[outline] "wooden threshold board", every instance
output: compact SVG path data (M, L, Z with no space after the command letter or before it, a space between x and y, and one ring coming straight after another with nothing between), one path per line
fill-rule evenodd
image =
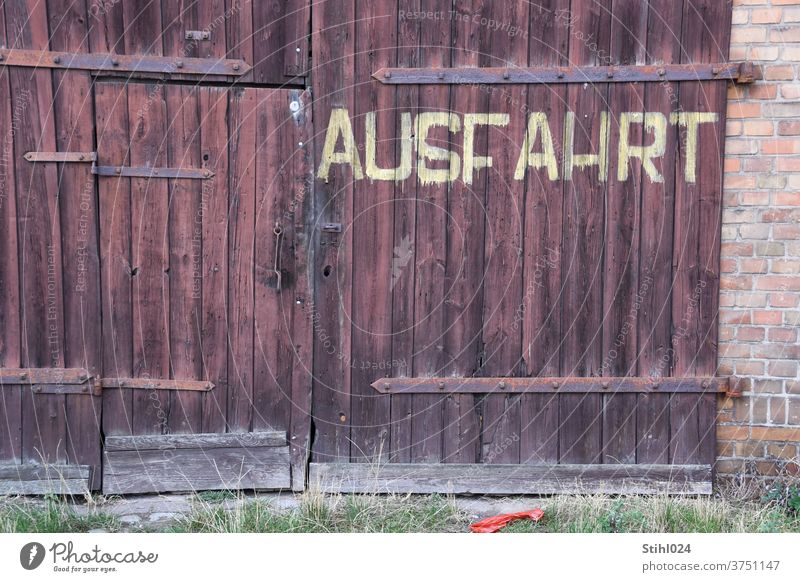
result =
M103 472L103 494L110 494L185 491L254 489L258 490L289 489L291 484L289 449L284 432L269 431L253 433L207 434L187 435L157 435L106 437Z
M33 464L9 464L0 464L0 495L44 495L48 494L63 495L81 495L90 492L89 479L91 472L91 467L87 465L55 465Z
M712 491L712 469L710 465L663 465L647 464L631 465L613 464L515 465L462 464L411 464L405 463L377 465L366 463L310 463L309 486L325 492L358 493L431 493L507 495L518 494L568 494L591 493L620 494L652 494L659 493L697 495L710 495Z

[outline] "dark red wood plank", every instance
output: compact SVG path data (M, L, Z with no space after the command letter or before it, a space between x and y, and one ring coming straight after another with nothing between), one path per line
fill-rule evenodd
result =
M0 328L3 332L0 336L0 367L20 367L20 281L17 230L17 197L14 167L15 152L10 130L20 131L19 119L15 119L8 70L4 69L0 71L0 127L6 128L6 139L0 141L0 274ZM0 460L20 463L22 459L22 388L3 384L0 390ZM5 13L0 9L0 38L5 42Z
M202 166L214 172L213 179L203 181L201 202L202 244L202 323L201 334L203 365L203 377L215 383L215 389L203 396L203 412L202 433L225 432L228 390L227 355L228 327L228 239L229 201L228 115L229 93L228 89L210 88L200 90L200 131Z
M64 267L65 363L68 367L86 368L93 376L101 373L102 353L101 305L96 300L100 292L100 271L97 229L97 202L94 177L87 164L64 164L59 166L59 199L62 229L62 259ZM93 121L94 117L90 75L82 72L53 71L54 98L53 113L56 122L57 152L94 151ZM101 402L99 397L66 396L67 432L64 436L69 462L93 466L91 487L100 487L100 414ZM84 5L68 0L48 0L47 5L51 25L50 48L55 51L88 52L87 12Z
M314 310L314 369L313 402L316 438L313 444L314 458L321 461L348 460L350 456L350 429L351 325L346 316L351 312L351 283L353 176L350 166L333 164L326 176L320 176L324 139L316 138L314 142L316 163L315 204L320 222L342 223L341 234L321 233L317 222L316 229ZM320 62L328 63L325 75L315 75L313 84L315 132L324 137L333 109L342 108L352 111L354 102L354 4L352 0L331 0L315 8L312 13L313 23L312 50Z
M482 342L484 358L481 374L490 376L517 375L522 369L522 327L513 323L518 316L523 297L523 277L525 217L525 182L509 179L515 172L527 125L526 115L520 109L527 101L527 86L512 86L490 93L488 112L503 112L489 121L487 156L492 156L491 168L483 170L487 175L486 225L484 257L484 278L487 283L484 293ZM482 461L489 463L518 463L520 459L520 396L488 395L484 401ZM528 66L528 46L501 28L490 34L491 58L484 66L508 65L513 66ZM492 21L507 23L528 23L530 6L526 3L492 3L489 17ZM468 161L464 159L464 170L466 179ZM521 30L528 34L528 27L524 24ZM476 155L484 155L479 149Z
M311 144L313 129L311 94L309 90L302 91L292 90L292 99L300 103L300 109L293 113L291 122L294 127L294 134L289 141L292 177L289 210L289 217L292 221L295 279L293 293L294 306L292 327L293 357L290 428L289 435L292 482L293 490L298 491L306 489L307 471L311 445L312 417L312 385L313 323L312 318L313 296L311 279L313 264L312 234L316 215L313 196L314 158Z
M604 207L607 178L603 150L607 145L606 127L607 118L601 113L607 106L607 85L573 85L568 88L566 122L573 121L573 130L569 136L565 130L564 196L561 268L564 300L562 314L561 376L590 376L599 374L601 369L603 249L604 245ZM601 395L578 396L565 395L560 398L560 454L562 462L599 462L601 442ZM569 61L575 65L599 64L610 48L611 1L573 4L567 21L570 29ZM583 168L575 167L575 156L598 155L595 163Z
M61 231L58 197L50 195L58 190L57 168L51 164L29 164L21 155L28 151L56 151L55 126L52 113L53 93L50 71L33 71L14 67L9 72L13 112L17 112L19 130L13 133L17 195L17 221L20 273L22 366L31 367L63 367L65 354ZM42 395L33 400L30 393L23 396L23 460L27 462L67 462L65 395ZM49 49L46 7L42 2L15 1L5 3L7 40L10 48L45 50Z
M406 166L411 162L410 131L404 137L396 123L394 88L378 86L370 80L371 71L381 67L395 65L398 21L397 3L393 0L379 0L357 6L356 20L362 22L356 35L354 127L360 152L364 152L364 179L355 182L353 194L353 252L352 263L353 295L352 299L351 406L352 431L351 436L351 459L357 461L372 461L389 454L390 399L385 396L376 396L369 386L373 380L392 374L392 281L412 267L410 261L403 267L395 256L408 248L392 242L394 181L401 176L395 151L406 147L407 155ZM410 119L406 126L411 129Z
M398 182L395 186L393 237L394 242L393 265L396 260L397 269L391 279L392 301L392 361L395 365L391 375L395 377L407 377L412 375L414 329L415 273L413 256L416 226L416 180L409 179ZM389 461L394 462L411 462L411 428L414 398L410 395L391 396L390 443ZM420 24L416 19L397 18L397 66L414 67L419 61ZM400 127L402 122L401 115L406 112L414 118L418 101L419 87L410 85L397 88L395 94L395 106L398 111L395 120L396 127ZM398 11L419 12L419 0L400 0L398 4ZM402 144L396 144L395 164L399 162Z
M203 251L201 206L204 181L184 179L168 180L169 194L169 216L168 229L169 251L169 313L170 377L178 379L202 379L202 356L200 335L202 323L202 265ZM171 86L165 88L169 125L166 131L167 162L170 167L201 168L199 90L191 87ZM203 394L189 391L173 391L170 395L169 433L200 433L202 424L202 406Z
M445 171L444 179L420 176L418 162L416 193L416 233L413 251L413 267L415 274L414 332L412 369L415 376L437 375L446 363L443 342L445 327L444 310L445 290L441 282L445 274L447 202L449 181ZM441 462L443 422L442 409L443 397L436 395L414 395L411 424L411 462ZM431 85L420 88L417 106L417 125L414 130L419 151L421 142L449 151L450 131L458 131L452 118L447 112L449 100L449 87ZM420 67L450 66L450 23L444 19L421 19L420 24ZM425 9L438 13L449 10L452 3L442 0L426 4ZM426 115L438 115L434 125L428 130L423 123ZM425 166L439 169L443 164L425 160Z
M611 376L637 375L637 330L639 280L640 195L643 176L641 160L626 157L631 148L642 148L645 120L643 108L644 87L640 84L609 84L610 144L618 144L615 152L610 152L609 175L606 205L603 295L604 312L601 374ZM628 65L641 64L645 61L648 3L634 0L616 0L612 7L610 65ZM636 395L615 394L603 397L603 463L633 463L636 459Z
M229 113L230 135L229 151L230 159L230 216L228 228L229 240L228 324L229 340L227 416L229 431L247 431L251 429L253 409L254 278L254 248L256 197L256 136L258 92L255 88L232 91Z
M675 171L678 132L674 127L668 126L664 156L654 160L654 166L664 181L658 182L644 180L642 184L639 286L641 299L638 314L638 373L643 376L659 377L669 375L671 366L671 308L673 232L675 201ZM669 395L641 394L637 403L637 463L667 463L669 459L669 442L670 432L669 415L670 399ZM647 33L647 63L679 63L681 47L674 36L681 26L683 2L667 0L650 0ZM678 85L673 83L652 83L645 86L645 111L662 113L667 119L677 106Z
M525 114L528 119L528 140L521 149L527 152L515 171L515 176L522 173L526 180L526 189L523 250L524 254L522 300L511 327L522 329L522 373L534 376L555 376L559 374L561 331L561 245L563 222L563 134L562 133L567 87L548 87L530 86L528 92ZM520 441L520 463L558 462L558 395L524 395L521 400ZM556 66L566 64L570 30L563 20L569 11L569 2L565 0L550 0L530 8L529 57L531 66L540 65ZM555 159L555 170L543 155L552 152Z
M133 283L132 292L133 320L133 376L156 379L168 378L170 369L169 320L170 291L169 287L168 182L162 179L132 178L131 183L131 238ZM163 86L155 84L128 84L128 112L130 143L130 165L135 166L163 167L167 165L166 131L168 120ZM135 390L133 394L133 434L162 434L168 429L169 395L157 390Z
M443 373L466 377L475 375L481 366L484 277L484 256L486 185L485 169L471 185L466 185L460 177L450 184L447 212L447 239L444 287L445 332L444 343L446 358ZM443 461L454 463L471 463L480 460L482 398L471 395L451 395L444 402ZM482 56L490 51L489 38L486 28L480 25L481 19L488 17L490 3L479 0L459 0L453 5L452 40L452 67L478 67ZM458 115L488 110L489 93L483 87L452 86L450 93L450 110ZM460 132L450 136L452 151L463 157L462 138ZM475 139L479 151L483 152L488 140L485 128L476 130Z
M100 300L103 317L103 377L132 377L133 371L132 246L131 200L130 178L122 177L98 177L100 250L102 282ZM127 89L123 83L98 83L94 86L98 163L116 166L129 165L129 130ZM133 398L132 389L107 390L103 397L103 429L106 435L131 435L133 426Z
M719 238L721 211L722 169L725 87L722 82L680 83L678 116L683 112L706 112L717 115L716 121L702 123L695 129L682 125L678 117L679 145L675 196L676 200L673 258L672 344L674 349L673 375L684 375L712 371L716 368L716 325L719 272ZM708 0L693 0L684 4L682 39L684 62L718 62L727 59L731 7ZM715 415L706 409L714 404L707 399L673 396L671 406L671 462L698 462L713 450L713 437L708 425ZM703 145L693 152L690 148L690 133L696 132L697 143Z
M160 55L164 54L162 38L163 34L161 8L161 3L154 1L143 3L121 2L123 8L124 40L125 54L141 54Z
M293 230L288 214L291 201L293 173L287 167L291 162L291 153L296 146L290 108L291 94L285 90L265 90L259 90L256 123L256 174L259 187L256 203L255 234L254 378L253 397L253 430L271 429L288 431L290 417L293 350L293 334L292 330L294 299L292 294L296 272L294 264L293 243Z

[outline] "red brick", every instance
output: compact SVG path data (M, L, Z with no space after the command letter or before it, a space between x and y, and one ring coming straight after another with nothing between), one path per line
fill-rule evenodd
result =
M795 121L783 120L778 123L778 135L784 135L791 136L800 135L800 121Z

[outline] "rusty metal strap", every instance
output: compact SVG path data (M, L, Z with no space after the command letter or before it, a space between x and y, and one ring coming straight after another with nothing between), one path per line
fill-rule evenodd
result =
M109 72L148 73L211 76L240 76L248 72L251 68L245 61L233 59L168 57L145 55L121 55L105 53L79 53L10 49L0 49L0 65L23 67L85 70L95 72Z
M124 177L160 178L175 179L208 179L214 176L214 172L206 169L192 168L166 168L138 167L114 166L92 166L92 173L101 176Z
M571 377L531 378L464 378L445 377L441 378L383 378L372 383L372 388L383 394L406 393L418 393L422 394L441 393L507 393L511 394L526 393L620 393L727 393L733 397L739 393L729 390L729 379L725 377L657 378L633 377L583 378Z
M749 83L762 78L760 67L749 62L739 63L657 65L546 67L508 67L456 68L381 68L372 75L383 84L462 84L481 85L504 84L552 84L575 83L616 83L682 81L727 80L743 83Z
M172 379L130 378L104 378L100 380L103 388L124 388L137 389L160 390L178 390L201 391L211 391L214 387L214 383L207 381Z
M95 162L97 159L97 152L41 152L31 151L24 154L24 159L30 162L47 163L82 163Z
M0 368L0 388L11 388L20 387L31 388L34 394L87 394L100 395L104 388L122 388L164 390L210 391L216 386L209 381L174 379L129 378L98 378L91 375L86 369L80 368Z

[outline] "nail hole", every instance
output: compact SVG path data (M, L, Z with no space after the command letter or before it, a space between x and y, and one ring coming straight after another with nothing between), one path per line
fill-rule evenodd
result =
M209 154L207 153L203 155L203 159L204 161L208 161L210 158Z
M329 277L331 273L332 269L332 268L330 265L326 265L323 269L323 276L325 277Z

